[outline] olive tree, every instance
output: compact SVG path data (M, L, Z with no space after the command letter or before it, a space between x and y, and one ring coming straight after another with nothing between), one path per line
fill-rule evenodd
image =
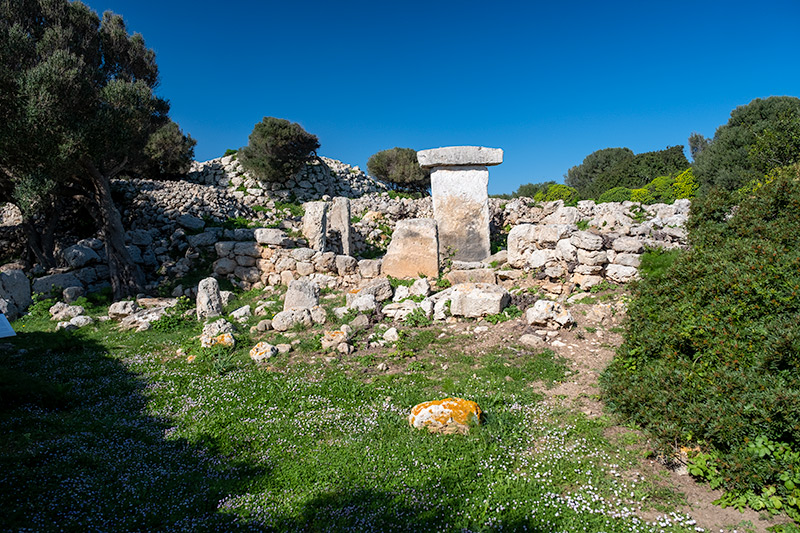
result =
M398 190L406 190L418 192L427 192L430 187L430 170L421 168L417 158L416 151L410 148L395 148L378 152L372 155L367 162L368 171L375 177L388 183Z
M273 117L264 117L262 121L256 124L250 136L248 145L238 150L238 158L244 168L252 173L261 181L282 183L288 180L300 171L305 163L315 156L315 151L321 146L316 136L305 131L299 124Z
M125 233L120 214L111 195L111 179L151 166L153 154L162 156L161 164L174 170L167 160L175 156L175 150L169 155L153 141L149 155L146 149L152 136L162 130L161 137L179 138L178 159L185 161L192 157L194 142L171 126L169 131L161 129L170 124L168 102L153 93L159 77L154 52L146 47L141 34L129 35L121 16L106 11L101 18L83 3L64 0L0 0L0 180L8 196L0 199L16 203L22 208L31 240L46 232L59 211L57 203L73 198L82 198L103 234L114 296L120 297L141 292L144 282L143 272L133 262L125 245ZM47 250L39 250L40 259L48 262Z

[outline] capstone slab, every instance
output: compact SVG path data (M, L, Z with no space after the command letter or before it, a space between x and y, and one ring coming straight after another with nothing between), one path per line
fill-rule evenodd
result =
M491 148L476 146L452 146L418 151L417 156L419 164L424 168L429 168L447 166L489 166L498 165L503 162L503 150L498 148Z

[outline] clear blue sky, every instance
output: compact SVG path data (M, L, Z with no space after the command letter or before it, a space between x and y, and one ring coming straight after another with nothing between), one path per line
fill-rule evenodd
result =
M637 153L683 144L694 130L711 137L718 126L726 122L732 109L755 98L776 95L800 96L800 0L628 2L574 1L566 2L444 1L366 2L328 1L88 0L87 4L99 13L109 9L123 16L130 32L139 32L156 52L161 76L159 95L171 101L173 119L197 140L196 159L207 160L244 145L255 123L268 116L290 119L320 137L320 154L365 168L370 154L396 146L422 149L454 145L480 145L505 149L505 163L490 170L490 193L513 192L521 183L561 180L566 171L596 149L625 146Z

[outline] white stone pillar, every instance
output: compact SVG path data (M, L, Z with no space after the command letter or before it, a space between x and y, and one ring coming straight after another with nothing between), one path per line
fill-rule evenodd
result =
M501 164L503 159L503 149L466 146L457 146L417 151L418 161L422 167L432 169L431 180L434 214L438 229L439 245L439 254L442 260L450 259L462 261L482 261L490 256L489 212L488 207L488 166Z

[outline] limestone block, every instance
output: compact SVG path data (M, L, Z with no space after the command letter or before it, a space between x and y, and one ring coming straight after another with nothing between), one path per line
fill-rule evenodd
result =
M350 302L347 307L349 308L356 309L360 312L366 312L370 313L376 310L378 305L374 295L372 294L360 294Z
M585 274L576 272L571 279L572 283L577 285L584 290L588 290L597 285L601 283L603 280L602 276L598 275Z
M420 278L415 281L409 288L409 296L428 296L431 292L431 286L429 281L425 278Z
M529 267L536 269L542 268L555 259L556 255L555 251L548 248L535 250L529 254L527 263Z
M327 202L317 201L315 202L308 202L303 205L305 212L303 218L302 233L309 243L309 247L315 250L324 251L326 243L327 223L327 212L328 206Z
M346 303L349 307L353 300L361 295L370 294L374 296L376 301L381 302L388 300L392 298L393 292L391 285L387 279L378 279L358 289L351 290L346 293Z
M275 268L276 272L279 272L295 270L296 266L296 262L293 258L286 256L279 258L275 263Z
M510 302L510 296L507 290L497 285L485 283L464 283L451 287L452 291L450 295L450 310L453 315L474 318L500 313Z
M302 261L307 262L311 261L318 252L315 251L309 248L297 248L291 250L290 255L292 258L299 262Z
M536 230L534 234L535 236L536 242L539 246L549 248L554 248L559 240L568 237L571 232L577 229L577 227L569 224L541 224L535 226Z
M214 247L218 257L222 258L232 255L234 247L236 243L232 241L220 241L215 243Z
M289 283L284 302L283 310L298 309L311 309L319 304L319 296L320 290L318 285L314 282L306 280L294 280Z
M417 156L419 164L424 168L429 168L445 166L489 166L498 165L503 162L503 149L475 146L452 146L418 151Z
M642 243L639 239L632 237L619 237L613 241L612 248L617 252L639 254L644 252L644 248Z
M310 310L308 309L293 309L291 310L281 311L274 316L272 320L272 327L277 331L285 331L298 324L302 324L310 327L313 323Z
M260 281L261 273L257 267L251 267L237 266L234 270L234 275L238 278L249 283L254 283Z
M350 219L351 215L350 200L345 197L335 197L328 208L326 246L333 251L345 255L351 255L351 234Z
M375 259L363 259L358 262L358 270L362 277L367 278L374 278L380 275L381 271L381 260Z
M137 312L139 308L138 304L134 301L119 301L111 304L108 310L108 317L114 320L119 320Z
M575 207L569 207L561 206L552 213L544 218L541 222L543 224L564 224L571 225L575 224L583 218L579 210Z
M579 231L570 236L570 243L577 248L590 251L597 251L603 249L603 238L599 235L586 231Z
M336 254L332 252L326 252L317 257L313 258L313 263L317 272L321 273L332 272L336 272Z
M616 264L637 268L640 266L641 260L641 254L618 253L614 258L613 263Z
M626 283L636 278L639 273L635 267L616 264L611 264L606 267L606 277L613 281L620 283Z
M296 263L296 270L298 275L302 277L312 275L315 271L313 263L300 261Z
M176 221L178 225L185 229L193 231L197 231L202 230L205 226L205 222L201 218L194 216L190 214L182 214L177 217Z
M395 320L403 320L416 309L418 308L418 304L411 300L407 300L402 302L395 302L385 305L382 310L383 314Z
M86 265L100 261L99 255L91 248L87 246L78 245L74 245L65 249L63 253L63 257L70 267L75 268L80 268Z
M465 270L451 270L445 277L453 285L470 282L496 284L496 276L493 269L483 269Z
M481 261L490 256L488 196L488 170L484 167L436 167L431 175L431 186L433 201L434 217L437 223L439 243L439 253L441 257L451 257L455 260L468 261Z
M582 264L575 267L574 272L578 274L593 275L600 275L603 270L603 265L584 265Z
M34 280L32 286L32 292L45 294L49 295L54 287L58 289L59 292L65 288L75 286L82 287L83 285L77 277L71 273L65 273L63 274L55 274L44 276Z
M280 273L280 284L288 286L290 282L296 279L295 273L293 271L287 270Z
M577 261L577 248L571 243L571 239L564 238L558 241L555 248L556 252L555 257L566 262L572 262Z
M564 309L561 304L548 300L538 300L526 312L526 320L529 325L536 326L565 327L574 323L574 319L569 311Z
M509 232L507 240L508 250L508 263L515 268L522 268L527 266L527 260L528 256L535 248L536 236L538 232L535 225L531 224L520 224L511 228Z
M232 273L239 264L233 259L226 257L217 260L213 265L214 272L218 275L222 276L226 276Z
M438 277L439 269L439 244L436 220L431 219L407 219L398 221L389 246L381 266L381 270L384 275L402 278L416 277L422 275L434 278Z
M420 429L426 429L431 433L454 434L468 434L471 426L480 424L481 410L477 403L459 398L448 398L441 400L425 402L417 405L411 410L408 419L411 426Z
M218 281L212 277L202 279L198 285L198 291L196 301L196 313L198 320L202 320L208 318L222 315L223 308Z
M252 360L257 363L263 362L272 357L276 356L278 353L277 347L262 341L257 344L250 350L249 355Z
M259 228L254 231L255 240L260 244L284 247L291 245L291 241L283 230L275 228Z
M28 308L32 303L30 282L22 270L14 269L0 273L0 297L11 300L17 308L20 313Z
M233 254L237 256L243 255L248 256L255 258L261 258L261 245L260 245L254 241L246 241L244 242L236 242L233 248Z
M238 266L251 267L256 265L256 260L254 257L246 255L240 255L236 257L235 261Z
M596 251L589 251L579 248L577 251L577 257L580 264L591 266L604 265L607 261L607 257L605 251L600 250Z
M343 276L355 273L358 267L358 261L354 258L350 256L346 255L336 255L335 259L336 269L339 276Z

